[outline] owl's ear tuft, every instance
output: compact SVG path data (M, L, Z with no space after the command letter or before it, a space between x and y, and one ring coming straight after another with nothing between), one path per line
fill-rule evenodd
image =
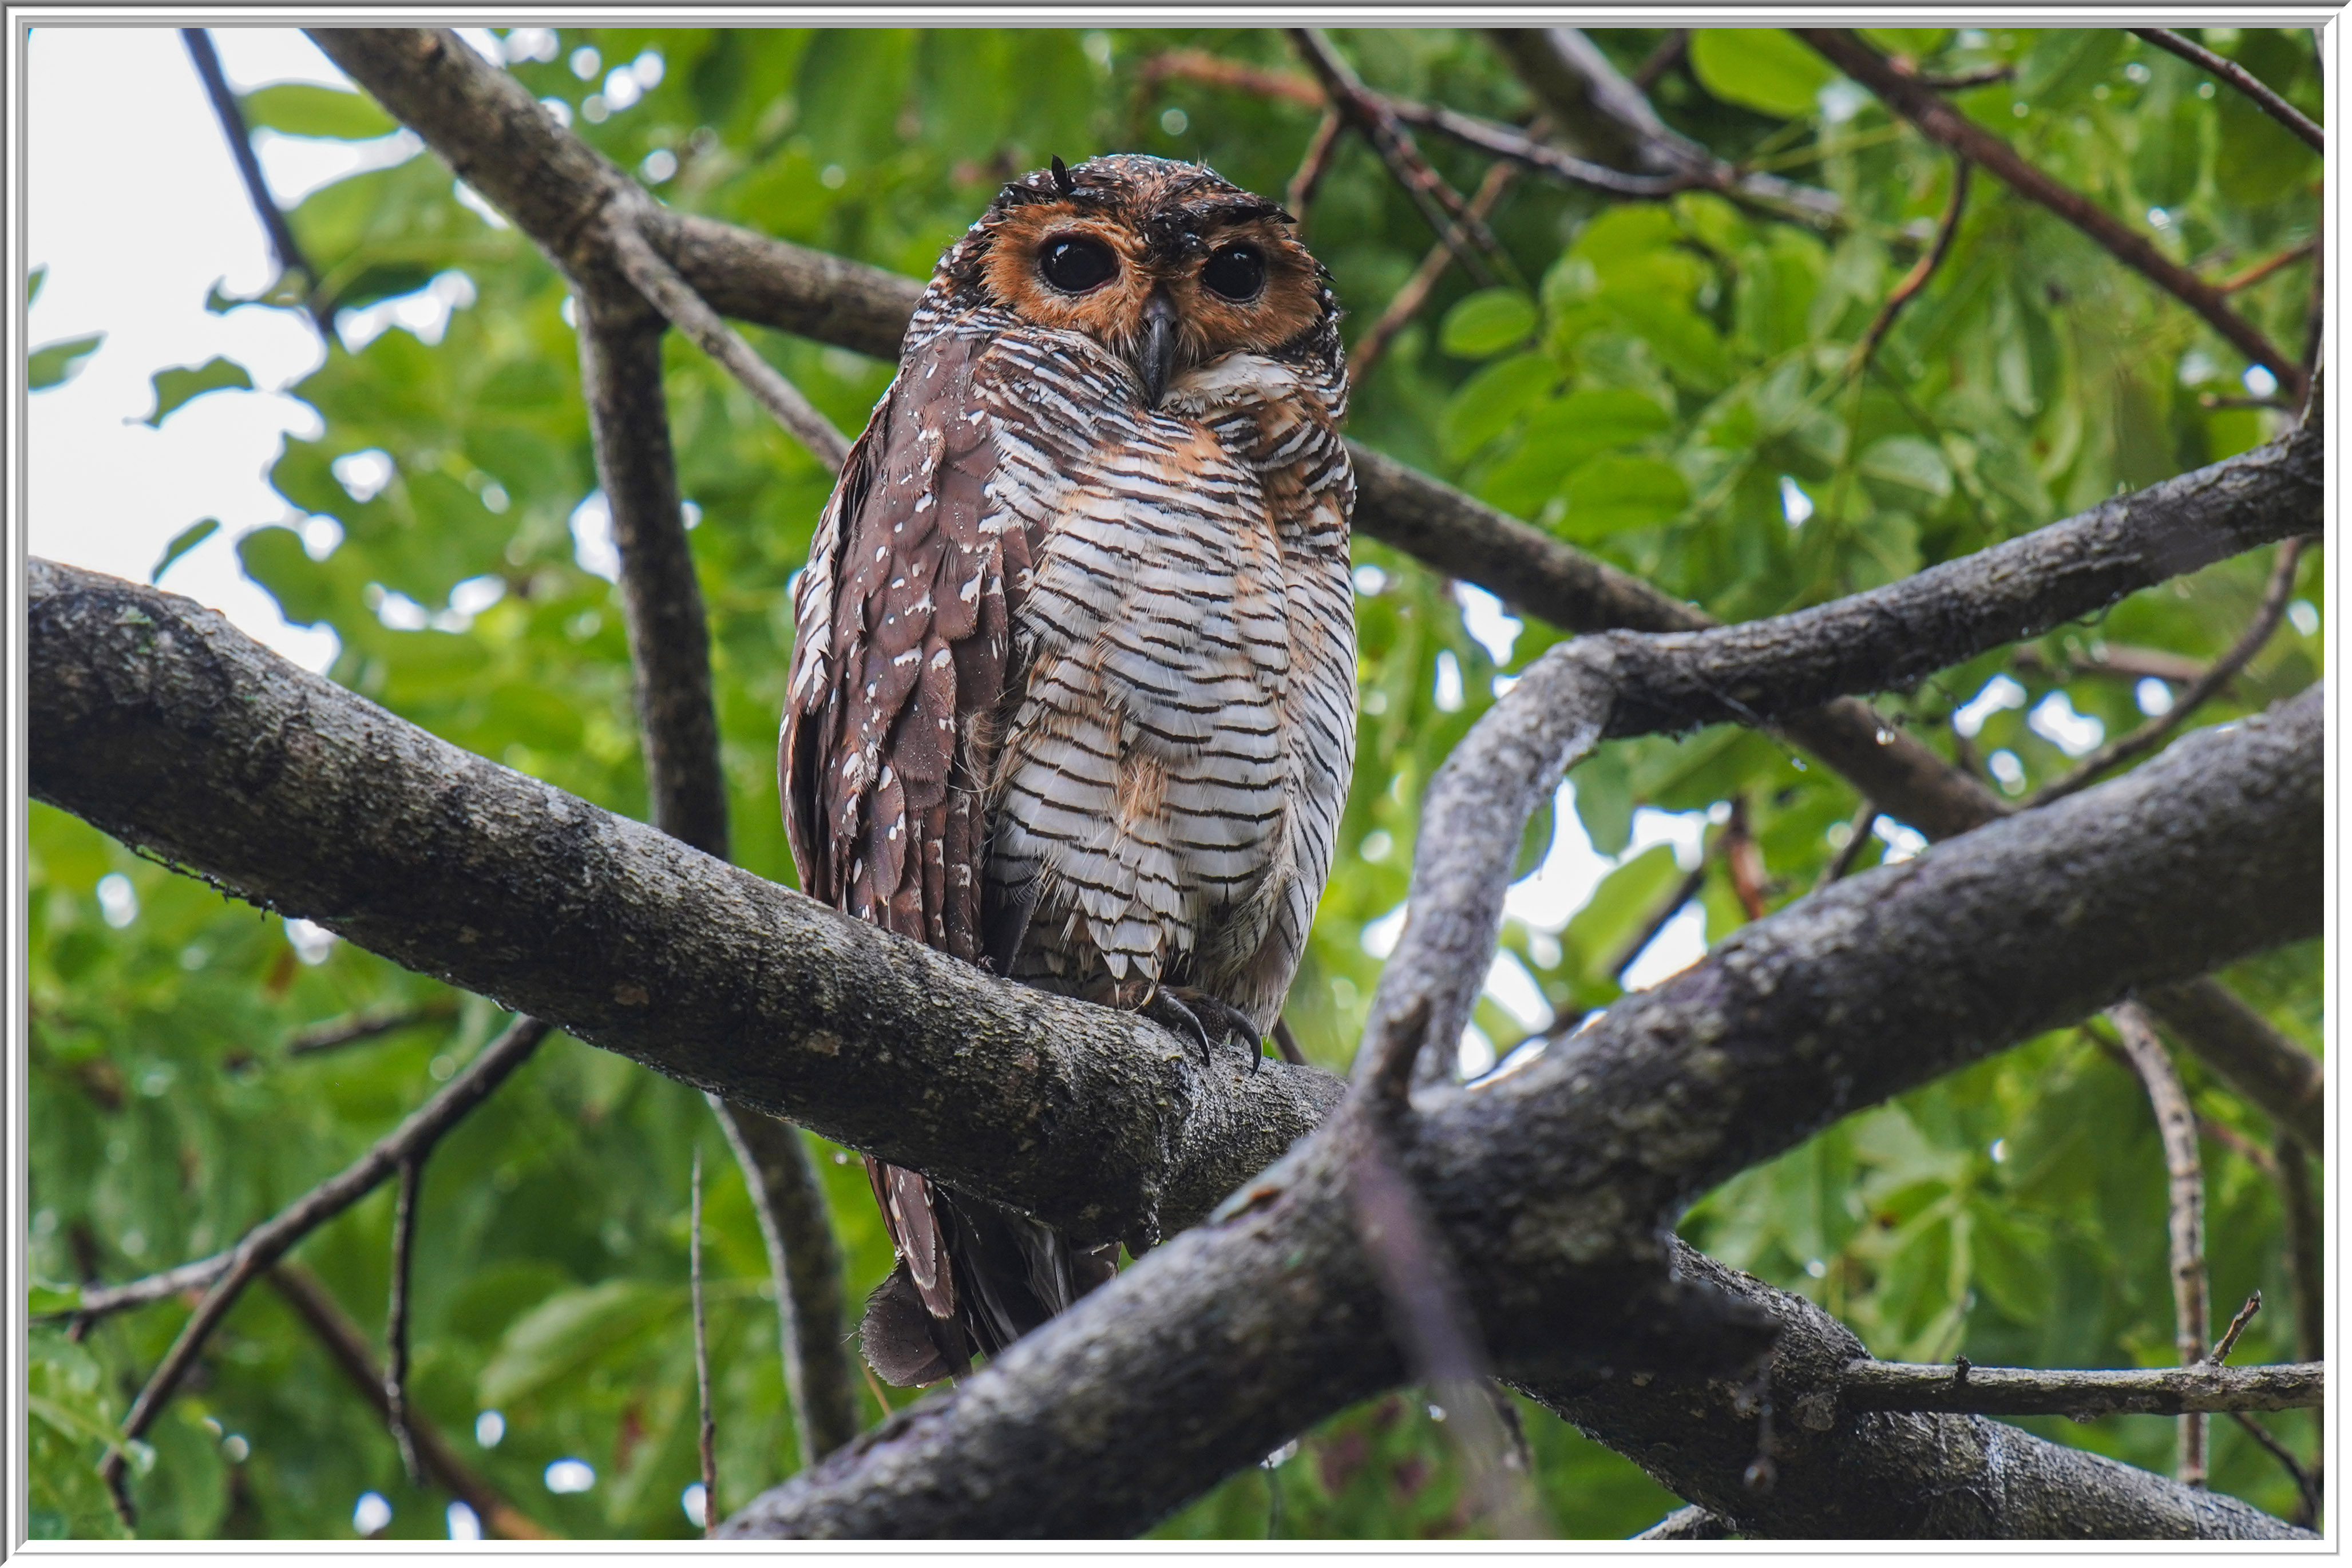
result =
M1050 159L1051 174L1055 190L1065 197L1071 195L1076 188L1076 183L1062 160L1056 155Z

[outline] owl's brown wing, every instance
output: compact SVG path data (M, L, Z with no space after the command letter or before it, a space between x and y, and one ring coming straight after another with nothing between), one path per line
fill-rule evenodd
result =
M991 721L1007 689L1011 605L1027 577L1032 541L1024 528L989 524L986 489L996 462L992 419L975 374L986 341L944 333L910 355L849 458L821 521L796 601L797 639L779 761L786 827L803 891L850 913L977 964L987 947L980 931ZM929 1187L919 1173L869 1160L869 1174L912 1288L935 1326L954 1321L960 1304L948 1234ZM869 1356L894 1383L927 1382L962 1363L951 1339L935 1367L900 1311L896 1333L866 1335ZM902 1301L896 1276L876 1300Z
M780 760L788 834L804 892L973 963L984 953L980 921L988 735L1008 681L1010 604L1028 571L1031 542L1023 528L990 528L986 488L996 462L992 423L974 374L985 341L944 333L909 357L851 455L821 523L796 604L798 635Z

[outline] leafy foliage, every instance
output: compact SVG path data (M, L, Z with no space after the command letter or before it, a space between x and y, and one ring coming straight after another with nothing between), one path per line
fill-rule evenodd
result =
M1843 220L1817 229L1706 193L1627 204L1524 178L1495 216L1504 283L1476 290L1454 273L1357 395L1353 433L1730 620L1771 615L1889 581L2260 441L2277 423L2229 346L2058 220L1979 179L1948 258L1859 375L1847 363L1876 309L1924 247L1948 194L1949 163L1783 32L1701 32L1654 93L1668 121L1724 156L1834 191ZM394 328L330 355L299 387L323 432L288 440L271 475L289 518L234 545L289 619L336 633L332 677L437 734L626 814L646 811L629 673L562 279L426 153L318 189L290 216L340 310L433 288L457 306L436 334ZM29 863L34 1306L218 1249L385 1133L498 1028L490 1005L215 893L36 805ZM797 1469L754 1215L698 1095L560 1037L447 1140L428 1168L417 1243L413 1405L524 1512L570 1535L688 1535L680 1490L697 1476L684 1226L689 1147L704 1147L722 1509ZM1146 68L1176 47L1293 70L1280 37L1260 32L588 28L507 38L515 75L667 203L919 276L1011 173L1118 146L1206 161L1252 189L1281 191L1315 125L1299 104ZM1838 1126L1707 1197L1683 1226L1696 1245L1829 1306L1882 1355L2063 1366L2169 1361L2162 1161L2137 1085L2077 1030L2046 1037ZM2120 32L2001 28L1873 33L1935 76L2014 69L1956 101L2060 178L2151 230L2167 253L2220 273L2314 235L2319 161L2252 107ZM1473 637L1451 586L1370 542L1358 544L1362 728L1339 859L1288 1015L1310 1056L1337 1067L1352 1049L1405 889L1421 788L1505 680L1560 635ZM282 1300L257 1289L235 1311L132 1468L143 1535L347 1535L362 1490L390 1500L392 1536L444 1534L446 1496L408 1488L383 1428ZM1608 857L1599 886L1559 929L1512 921L1498 965L1561 1017L1609 1004L1633 942L1685 873L1650 813L1706 813L1717 846L1739 801L1777 907L1813 886L1860 805L1842 780L1747 731L1612 745L1583 766L1529 845ZM666 378L705 599L738 860L789 882L772 753L799 569L828 477L721 374L673 337ZM2216 657L2248 619L2265 564L2240 560L1881 701L1898 724L2022 795L2164 698L2105 668L2112 649ZM1281 1467L1242 1475L1161 1525L1166 1536L1459 1534L1452 1461L1417 1399L1396 1394L1329 1422ZM188 1310L175 1301L32 1342L34 1534L117 1531L91 1467ZM1367 149L1343 144L1306 229L1361 326L1412 273L1432 237ZM2269 1301L2239 1357L2294 1358L2277 1194L2245 1158L2208 1142L2213 1294L2225 1310L2257 1285ZM1504 119L1532 106L1477 34L1434 29L1336 35L1374 87ZM1622 1536L1675 1505L1629 1463L1528 1406L1542 1493L1564 1533ZM382 1330L391 1208L386 1191L310 1238L299 1254L372 1334ZM2313 560L2294 590L2304 608L2211 708L2214 719L2252 711L2317 677L2322 577ZM758 331L757 343L845 430L862 423L889 366ZM287 136L369 138L392 123L355 94L276 86L246 98L251 122ZM813 1138L857 1295L884 1274L888 1247L852 1157ZM2243 965L2231 982L2296 1038L2318 1038L2316 944ZM2206 28L2204 38L2315 114L2320 76L2300 32ZM2234 298L2276 342L2301 342L2312 300L2308 269L2287 267ZM2293 1489L2240 1431L2216 1424L2216 1485L2284 1512ZM2170 1424L2125 1417L2045 1435L2168 1469ZM414 1021L339 1051L289 1055L302 1026L364 1014ZM250 381L223 361L158 374L158 420L201 390ZM1748 918L1721 855L1709 854L1697 902L1716 936ZM2189 1065L2200 1112L2257 1144L2261 1118ZM1476 1026L1505 1048L1538 1023L1489 994ZM59 382L93 338L35 351L32 386ZM1594 35L1629 69L1664 35ZM572 1458L595 1471L587 1490L551 1490L547 1467ZM1467 189L1477 161L1425 137L1436 166ZM1893 827L1859 866L1917 847ZM2314 1436L2300 1414L2271 1424L2298 1448Z

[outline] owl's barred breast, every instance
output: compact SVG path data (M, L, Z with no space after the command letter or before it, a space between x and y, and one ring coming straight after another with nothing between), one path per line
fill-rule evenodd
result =
M1295 970L1328 868L1353 755L1354 644L1345 527L1352 477L1329 424L1301 416L1298 373L1258 356L1231 355L1178 381L1157 414L1132 400L1118 364L1087 345L1037 333L997 340L987 381L1021 406L998 426L999 468L988 496L1040 541L1013 616L1017 696L990 782L987 900L997 959L1012 976L1129 1006L1164 983L1208 990L1269 1028Z

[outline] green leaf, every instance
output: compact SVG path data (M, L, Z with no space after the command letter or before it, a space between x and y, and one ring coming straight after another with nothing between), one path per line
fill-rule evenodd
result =
M45 390L63 384L78 373L81 362L102 343L106 335L102 332L85 337L51 343L31 351L27 362L28 389L32 391Z
M157 402L155 409L143 422L152 427L187 403L207 393L219 390L253 390L254 383L244 367L224 357L217 356L199 366L172 368L156 373L152 379Z
M330 618L336 603L336 586L324 563L311 560L295 531L276 525L248 531L236 542L236 549L247 575L274 596L285 619L296 626L310 626Z
M27 1310L30 1315L40 1316L71 1311L79 1305L80 1292L79 1287L64 1286L36 1280L27 1287Z
M352 141L374 139L395 132L399 124L365 94L312 84L289 83L266 87L243 96L239 102L249 126L268 128L291 136Z
M1606 455L1584 464L1570 476L1565 488L1566 511L1559 531L1571 540L1591 542L1622 531L1670 521L1689 503L1689 490L1684 477L1670 464L1654 458Z
M1455 393L1441 420L1440 437L1444 450L1456 457L1467 456L1503 432L1512 422L1543 398L1559 378L1559 367L1544 353L1524 353L1495 362L1480 369Z
M524 1400L580 1372L609 1352L670 1316L680 1303L683 1290L621 1278L592 1287L567 1291L542 1303L509 1329L479 1378L479 1397L487 1407Z
M1500 287L1481 290L1462 300L1447 312L1441 328L1440 343L1444 352L1460 359L1486 358L1524 341L1534 329L1538 317L1535 304L1521 289Z
M27 276L26 302L28 306L37 301L46 279L48 267L45 264L31 268Z
M1913 436L1890 436L1865 447L1857 458L1856 470L1865 479L1893 490L1910 493L1902 499L1916 504L1922 496L1934 502L1949 497L1954 481L1942 452L1926 441Z
M217 531L222 525L216 518L205 518L184 530L173 537L152 571L150 578L151 584L159 583L165 572L181 557Z
M1479 493L1493 504L1522 516L1533 515L1558 489L1563 478L1586 460L1611 448L1632 445L1671 428L1672 417L1653 397L1631 390L1601 388L1578 391L1535 405L1510 455L1496 465L1478 487Z
M1911 28L1865 27L1857 30L1863 37L1885 53L1906 58L1916 63L1929 59L1940 49L1952 32L1951 28Z
M1785 30L1701 27L1692 31L1691 58L1695 72L1706 90L1722 100L1780 117L1793 118L1811 114L1819 90L1835 77L1835 71L1817 54Z

